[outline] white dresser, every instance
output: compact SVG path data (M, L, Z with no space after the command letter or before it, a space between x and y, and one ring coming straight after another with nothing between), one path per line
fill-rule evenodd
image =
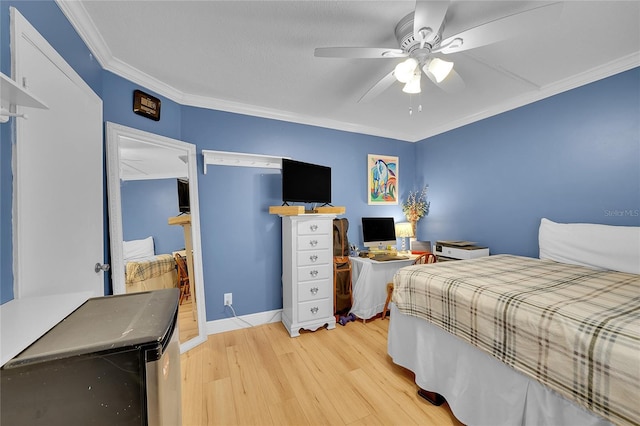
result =
M292 338L298 336L300 329L315 330L326 325L330 329L335 328L335 319L333 309L334 298L333 273L333 219L337 216L330 214L305 214L294 216L282 216L282 247L283 269L282 279L283 289L283 304L282 321Z

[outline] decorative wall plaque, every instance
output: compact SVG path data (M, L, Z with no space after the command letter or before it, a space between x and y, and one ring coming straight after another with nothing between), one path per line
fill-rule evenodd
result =
M157 98L143 92L139 90L134 90L133 112L156 121L159 121L160 117L160 113L161 101Z

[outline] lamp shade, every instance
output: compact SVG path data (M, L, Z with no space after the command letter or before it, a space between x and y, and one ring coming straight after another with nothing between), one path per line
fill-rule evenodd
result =
M410 238L414 237L413 230L412 226L410 222L401 222L395 224L395 230L397 239L398 238L404 238L408 237Z
M397 80L402 83L408 83L413 77L418 64L416 60L412 58L408 58L408 59L400 63L395 67L394 71L394 75Z
M438 58L433 58L423 67L423 71L428 74L432 75L438 83L439 83L447 77L451 71L453 67L453 62L444 61Z
M415 73L413 78L407 82L403 88L403 92L411 94L416 94L421 92L420 80L421 74L419 72Z

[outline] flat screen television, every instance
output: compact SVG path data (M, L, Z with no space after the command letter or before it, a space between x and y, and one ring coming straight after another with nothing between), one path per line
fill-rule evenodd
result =
M188 180L177 178L177 184L178 204L180 213L190 213L189 183Z
M325 204L331 204L331 167L308 163L287 159L282 159L282 203L295 202Z
M371 249L380 248L385 248L388 246L396 246L397 242L396 238L394 218L392 217L362 217L362 229L364 246Z

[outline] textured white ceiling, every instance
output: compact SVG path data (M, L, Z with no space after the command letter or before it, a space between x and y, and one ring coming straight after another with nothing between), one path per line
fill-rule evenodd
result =
M357 103L361 96L383 76L392 70L399 59L339 59L314 57L314 48L342 46L398 48L394 33L395 24L414 9L415 1L59 1L59 5L104 67L149 89L183 104L206 107L412 141L416 141L640 65L640 1L565 1L560 16L552 22L540 22L538 31L490 45L448 56L467 86L456 94L446 93L423 78L421 94L411 96L402 92L398 82L369 103ZM445 34L548 3L535 1L453 1L447 13Z

